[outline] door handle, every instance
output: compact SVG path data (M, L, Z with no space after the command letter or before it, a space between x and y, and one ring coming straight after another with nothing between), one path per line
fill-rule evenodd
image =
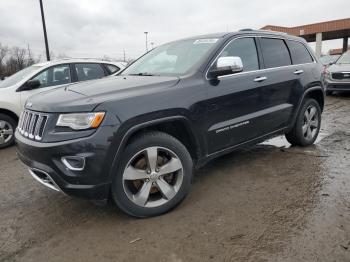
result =
M266 80L268 78L266 77L258 77L253 80L256 82L261 82Z
M293 72L295 73L294 74L298 75L303 73L305 71L301 70L297 70Z

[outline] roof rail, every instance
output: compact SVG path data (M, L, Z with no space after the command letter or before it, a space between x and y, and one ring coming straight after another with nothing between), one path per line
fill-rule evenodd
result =
M59 58L56 60L73 60L71 59L80 60L78 59L85 60L104 60L100 58L83 58L79 57L81 58L71 57L66 57L64 58Z
M245 28L243 29L238 30L240 31L255 31L253 29L249 28Z
M259 29L258 31L270 33L277 33L281 34L288 35L288 33L284 32L277 31L269 29Z

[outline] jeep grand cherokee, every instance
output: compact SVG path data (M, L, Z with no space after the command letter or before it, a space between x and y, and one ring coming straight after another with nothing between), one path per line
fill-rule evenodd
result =
M285 134L288 141L294 145L305 146L313 144L319 132L324 101L324 94L321 77L322 68L303 39L284 34L261 31L248 30L231 33L206 35L172 42L160 46L141 57L119 75L111 78L71 85L32 97L28 100L16 133L19 157L27 165L32 176L44 185L67 194L93 199L104 199L111 197L120 209L133 216L145 217L163 214L179 204L190 190L193 169L202 166L209 160L238 148L258 143L274 136Z

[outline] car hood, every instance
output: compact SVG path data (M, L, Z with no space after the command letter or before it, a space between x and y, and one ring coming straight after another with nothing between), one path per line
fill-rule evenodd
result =
M29 98L26 104L26 108L36 111L45 112L86 112L91 111L98 105L106 101L122 99L132 96L144 95L145 94L155 92L159 89L171 87L177 84L180 78L176 77L156 76L116 76L101 79L73 84L66 86L66 87L54 89L50 91L40 93Z
M344 72L342 71L350 72L350 64L334 64L329 67L328 66L328 71L333 73L334 72Z

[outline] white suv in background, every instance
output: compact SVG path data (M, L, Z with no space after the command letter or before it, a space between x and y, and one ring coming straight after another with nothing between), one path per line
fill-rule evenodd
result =
M35 64L20 71L0 82L0 148L4 148L14 143L14 133L18 120L20 114L28 97L41 92L60 87L66 86L67 84L101 78L109 75L116 74L125 68L126 63L120 62L113 62L85 59L65 59Z

